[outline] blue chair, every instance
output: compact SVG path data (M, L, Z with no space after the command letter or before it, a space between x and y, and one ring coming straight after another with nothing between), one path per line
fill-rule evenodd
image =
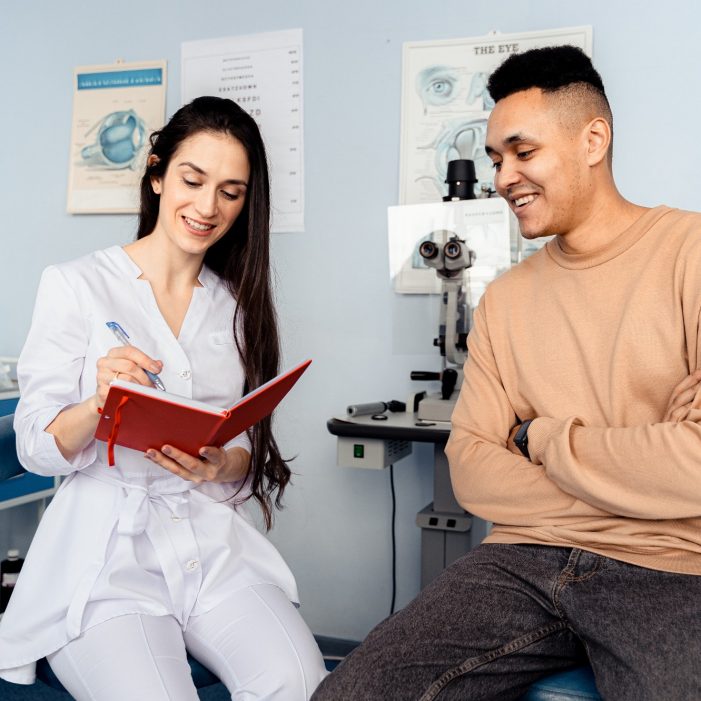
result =
M534 684L520 701L602 701L596 689L592 672L588 667L581 667L576 669L552 675ZM26 472L17 459L13 424L13 415L0 416L0 482L20 475ZM197 689L201 689L221 682L218 678L194 658L188 656L193 680ZM54 689L66 692L48 664L47 660L43 658L37 662L37 676L39 680Z
M595 683L593 674L589 666L583 666L548 676L532 685L527 693L521 697L520 701L601 701L601 697L598 692Z

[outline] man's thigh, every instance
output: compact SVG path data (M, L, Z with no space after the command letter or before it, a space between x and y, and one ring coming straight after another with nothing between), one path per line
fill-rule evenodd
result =
M582 654L581 648L552 605L550 595L558 574L567 562L569 550L534 546L483 545L456 562L430 584L404 609L377 626L368 637L321 686L314 699L384 699L472 699L517 699L530 683L548 671L570 667Z
M604 698L614 698L620 701L658 701L663 698L678 701L698 701L701 697L701 608L701 577L650 570L588 553L582 553L570 580L559 595L560 606L576 634L584 641L596 675L597 684Z

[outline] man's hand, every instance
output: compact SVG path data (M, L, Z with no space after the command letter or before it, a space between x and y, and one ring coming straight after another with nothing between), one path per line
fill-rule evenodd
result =
M679 383L673 390L668 402L667 408L662 422L678 422L684 420L692 408L694 408L694 401L698 392L701 387L701 370L696 370Z

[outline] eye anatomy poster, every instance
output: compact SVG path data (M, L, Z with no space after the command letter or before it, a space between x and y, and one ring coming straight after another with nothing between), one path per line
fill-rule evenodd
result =
M139 201L139 183L144 170L149 147L149 134L163 126L165 118L166 61L142 63L120 63L104 66L85 66L74 69L73 112L67 208L70 213L138 213Z
M486 88L489 75L511 54L539 47L567 44L577 46L591 57L592 43L592 28L587 26L518 34L493 33L484 37L405 43L403 49L400 168L400 204L409 204L435 202L447 194L445 179L448 160L470 159L475 162L477 181L476 190L491 188L493 183L492 165L484 150L487 121L493 102Z
M248 112L260 127L267 153L271 183L272 232L298 232L304 230L303 113L302 29L295 29L244 36L186 42L182 43L182 102L186 103L199 96L212 95L231 99Z

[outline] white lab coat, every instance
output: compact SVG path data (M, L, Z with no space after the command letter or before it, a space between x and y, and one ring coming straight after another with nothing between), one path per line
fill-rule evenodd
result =
M163 363L162 379L168 391L227 408L242 395L243 372L233 337L234 300L216 275L204 267L177 340L159 311L149 282L139 279L141 271L121 247L115 246L68 263L47 268L42 275L31 328L18 365L21 398L15 416L19 459L28 470L43 475L68 475L43 516L0 628L0 677L18 683L33 683L36 660L62 647L90 627L126 612L174 616L184 627L189 617L206 612L243 587L264 582L279 586L293 603L298 601L294 577L275 548L228 500L240 484L193 484L144 459L142 453L116 446L114 468L108 468L106 444L95 440L70 462L62 457L52 436L43 430L63 408L92 396L96 388L96 361L118 343L104 323L117 320L128 333L134 345ZM251 446L244 434L227 445Z

